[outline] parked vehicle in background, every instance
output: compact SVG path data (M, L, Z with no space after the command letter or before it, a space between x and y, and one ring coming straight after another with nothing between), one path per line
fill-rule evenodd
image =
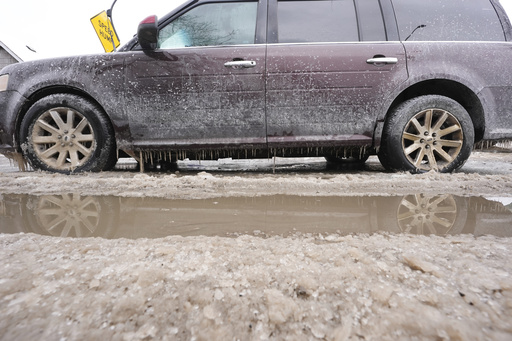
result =
M320 0L298 1L272 0L248 1L224 0L194 0L186 3L161 19L149 17L140 24L137 36L116 53L63 58L29 62L6 67L0 73L0 152L11 157L22 154L33 168L63 173L108 170L114 166L119 155L129 154L143 164L165 164L179 159L262 158L277 156L324 156L330 162L364 162L369 155L377 154L385 169L416 172L435 171L449 172L459 169L469 157L475 143L512 139L512 75L509 64L512 54L512 30L510 22L499 2L492 0L431 0Z

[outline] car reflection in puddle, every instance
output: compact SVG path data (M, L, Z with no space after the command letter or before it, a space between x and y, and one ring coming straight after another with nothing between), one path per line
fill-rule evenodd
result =
M396 197L311 197L278 195L274 196L188 200L173 200L153 198L137 198L81 196L77 194L38 196L12 194L0 196L0 233L18 233L22 232L65 237L142 238L158 238L172 235L191 236L199 235L214 236L237 236L243 234L266 236L278 235L289 236L297 233L332 234L374 233L379 232L448 235L462 234L512 236L512 213L509 202L505 205L500 202L479 197L461 197L450 195L429 196L420 194Z

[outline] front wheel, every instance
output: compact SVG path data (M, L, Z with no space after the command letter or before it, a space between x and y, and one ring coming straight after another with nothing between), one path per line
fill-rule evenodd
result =
M112 165L112 160L115 156L115 139L110 123L97 105L79 96L67 94L54 94L37 101L28 111L22 121L20 129L20 138L24 155L34 169L64 173L105 170Z
M461 168L469 157L474 143L474 130L471 118L465 109L457 102L447 97L435 95L429 95L411 99L396 107L390 114L384 127L383 136L378 156L384 167L389 170L408 171L417 173L430 171L451 172Z

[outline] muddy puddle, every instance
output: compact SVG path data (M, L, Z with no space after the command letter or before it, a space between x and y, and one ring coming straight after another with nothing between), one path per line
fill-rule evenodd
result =
M512 236L512 217L511 198L460 197L451 195L427 196L421 194L396 197L325 197L279 196L207 199L201 200L171 200L152 198L134 198L81 196L77 194L37 196L14 195L0 195L0 233L33 233L56 236L71 237L135 238L158 238L172 235L193 236L199 235L216 236L237 236L243 234L264 236L277 235L289 236L297 233L326 234L346 234L385 232L398 233L450 235L461 234Z

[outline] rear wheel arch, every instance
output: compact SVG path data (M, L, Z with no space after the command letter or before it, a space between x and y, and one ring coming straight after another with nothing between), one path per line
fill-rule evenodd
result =
M390 115L395 109L399 105L413 98L428 95L437 95L447 97L459 103L468 113L473 123L475 142L479 142L483 138L485 131L485 121L484 108L482 102L475 92L465 85L457 81L445 79L433 79L416 83L403 90L393 101L389 106L385 116L383 128L389 119ZM381 134L382 130L377 133Z

